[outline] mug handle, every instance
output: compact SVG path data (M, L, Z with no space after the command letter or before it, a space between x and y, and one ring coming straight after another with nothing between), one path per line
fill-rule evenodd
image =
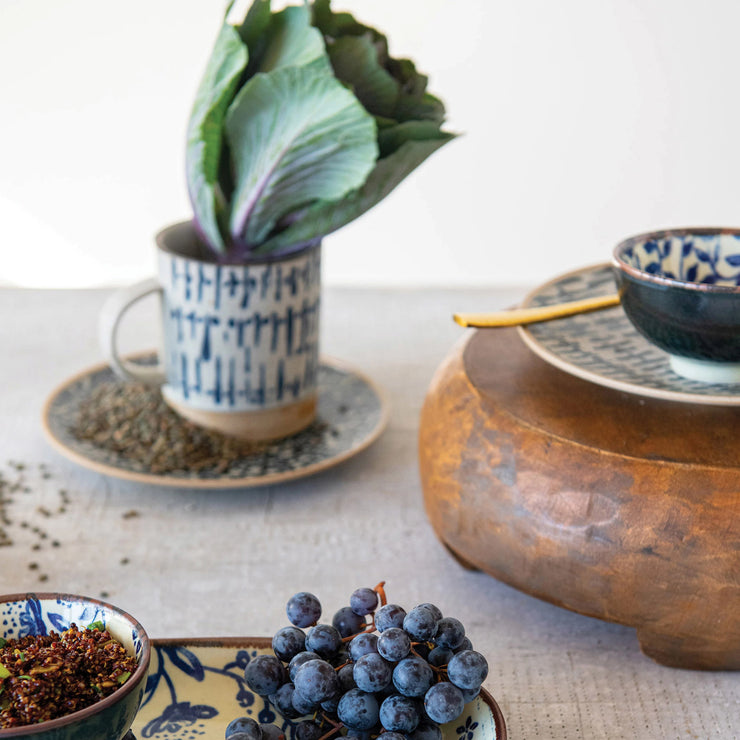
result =
M104 356L120 379L144 383L148 385L163 385L167 379L161 362L151 366L145 365L121 358L118 352L117 341L118 328L121 320L128 309L135 303L149 294L156 292L162 293L162 289L157 278L150 278L125 288L119 289L108 298L104 304L99 319L99 340Z

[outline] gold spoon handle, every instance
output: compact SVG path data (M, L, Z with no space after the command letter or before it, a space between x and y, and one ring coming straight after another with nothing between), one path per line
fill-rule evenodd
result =
M551 320L602 309L618 305L620 297L616 294L546 306L514 309L487 313L458 313L453 315L454 320L463 327L470 327L485 328L515 326Z

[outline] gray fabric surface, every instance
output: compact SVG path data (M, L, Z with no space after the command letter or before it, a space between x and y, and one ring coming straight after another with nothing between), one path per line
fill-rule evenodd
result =
M0 592L59 590L104 597L138 617L153 637L269 635L286 623L284 604L295 591L308 590L318 595L329 614L347 603L352 589L385 580L389 599L407 607L429 600L463 621L476 647L487 656L491 669L486 685L501 707L512 739L735 738L740 736L740 674L681 671L659 666L641 654L633 629L584 617L531 598L481 573L463 570L437 541L424 513L417 464L418 415L433 371L465 333L451 321L451 312L502 308L521 299L524 290L326 290L323 306L322 352L354 364L384 389L392 405L389 427L371 448L331 470L295 482L247 490L198 491L158 488L107 478L76 466L52 450L41 433L43 401L67 378L101 361L95 320L108 291L32 291L0 290L2 358L0 362L0 471L4 480L6 531L14 543L0 548ZM124 349L144 349L155 345L152 305L134 310L124 329ZM28 489L8 493L17 479Z

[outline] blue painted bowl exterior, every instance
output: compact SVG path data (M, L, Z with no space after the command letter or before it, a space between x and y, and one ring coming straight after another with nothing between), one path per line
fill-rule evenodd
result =
M0 597L0 636L9 639L30 635L48 634L51 630L58 632L65 630L74 622L81 628L95 621L102 621L113 636L123 644L129 652L137 657L138 668L125 684L111 695L91 706L63 717L33 725L0 730L0 739L27 737L36 740L120 740L131 727L143 697L151 650L149 638L141 625L122 610L98 600L70 594L42 593L28 593Z
M740 363L740 230L699 228L653 232L632 237L620 243L614 250L612 264L623 309L637 330L651 342L672 355L707 361L733 363Z

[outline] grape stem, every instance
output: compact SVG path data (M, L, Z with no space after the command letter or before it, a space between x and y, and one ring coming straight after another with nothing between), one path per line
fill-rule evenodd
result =
M329 717L324 713L322 713L321 718L327 723L333 727L328 732L321 736L318 740L327 740L337 733L341 731L344 726L344 724L340 722L339 723L335 722Z
M370 624L366 626L366 628L356 633L347 636L342 638L342 642L349 642L357 636L362 634L375 632L374 617Z
M386 581L382 581L377 584L373 590L379 595L381 607L387 604L387 599L384 588L385 582Z
M443 680L446 678L446 674L447 664L438 667L431 664L428 665L436 675ZM423 659L421 655L414 648L414 646L419 645L428 644L421 642L412 642L410 650L410 653L415 656Z

